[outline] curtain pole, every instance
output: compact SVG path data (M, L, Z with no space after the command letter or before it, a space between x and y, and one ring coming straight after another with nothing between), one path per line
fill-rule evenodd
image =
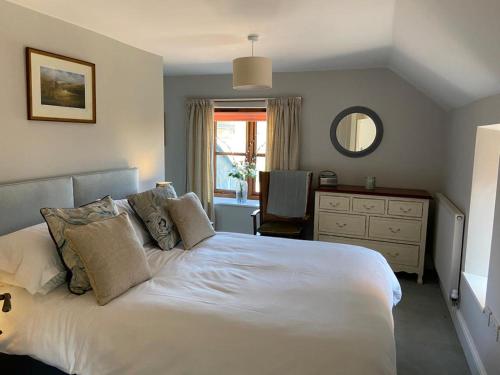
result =
M278 99L275 97L265 97L261 98L211 98L211 100L216 101L260 101L271 99ZM294 98L298 98L302 99L302 97L298 96L291 96Z

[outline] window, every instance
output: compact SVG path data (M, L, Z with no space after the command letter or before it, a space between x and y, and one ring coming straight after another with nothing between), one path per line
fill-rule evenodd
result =
M215 124L214 128L215 148L214 162L215 182L214 191L216 196L235 197L236 181L228 176L234 162L256 162L257 178L248 180L249 192L248 191L249 198L258 199L260 191L258 177L258 172L265 169L265 164L267 141L267 128L266 113L264 108L238 109L215 109Z

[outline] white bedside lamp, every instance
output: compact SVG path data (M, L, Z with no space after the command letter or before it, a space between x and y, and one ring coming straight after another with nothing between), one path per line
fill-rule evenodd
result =
M157 182L156 183L156 187L158 188L162 187L166 187L171 184L173 183L169 181L159 181Z

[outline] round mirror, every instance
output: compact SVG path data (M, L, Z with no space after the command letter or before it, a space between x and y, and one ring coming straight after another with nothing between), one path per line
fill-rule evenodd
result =
M331 125L330 134L331 141L335 148L341 153L347 156L354 157L359 157L367 155L374 151L378 146L382 140L383 130L382 122L375 112L365 107L358 106L349 108L338 114Z

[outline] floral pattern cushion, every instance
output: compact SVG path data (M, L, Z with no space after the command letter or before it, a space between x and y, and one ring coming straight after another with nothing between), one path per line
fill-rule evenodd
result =
M160 187L137 194L132 195L128 197L130 205L136 213L142 220L146 226L149 232L160 248L164 250L171 250L180 240L180 236L170 215L167 208L167 198L178 198L172 185L168 185L164 187Z
M47 223L50 233L56 245L60 255L64 263L69 270L68 275L69 280L68 287L71 292L75 294L83 294L87 291L92 289L87 275L85 269L81 260L75 251L69 244L65 235L65 231L69 228L90 223L118 215L117 209L111 197L107 196L97 201L88 204L79 208L43 208L39 210Z

